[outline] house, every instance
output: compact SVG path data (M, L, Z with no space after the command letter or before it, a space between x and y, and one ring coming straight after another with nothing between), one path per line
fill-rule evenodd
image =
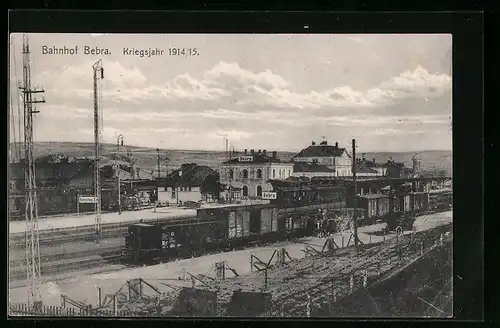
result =
M224 195L227 199L250 198L261 198L263 192L272 191L272 185L267 182L271 179L280 180L285 180L293 175L294 163L284 162L277 157L277 152L273 151L269 157L267 150L259 150L256 152L253 148L249 152L246 148L241 156L236 156L222 163L219 168L220 176L220 182L225 185L227 191Z
M365 155L363 152L360 164L365 167L376 171L377 172L376 176L386 176L387 172L387 165L385 164L377 163L374 157L371 161L366 159Z
M352 176L352 162L351 157L347 152L345 148L340 148L337 141L334 145L328 145L328 141L324 140L318 145L313 141L311 145L303 149L296 155L292 159L293 162L298 163L319 164L327 167L335 171L335 176Z
M162 202L175 203L190 201L199 202L197 201L206 200L211 201L212 196L215 192L218 197L218 190L214 192L211 190L205 190L205 181L214 177L217 177L217 172L207 166L203 166L193 163L181 164L183 165L179 169L172 171L165 180L164 188L158 191L158 201Z
M400 163L396 162L391 159L384 165L387 167L387 177L392 178L409 178L413 177L413 169L405 167L404 163Z

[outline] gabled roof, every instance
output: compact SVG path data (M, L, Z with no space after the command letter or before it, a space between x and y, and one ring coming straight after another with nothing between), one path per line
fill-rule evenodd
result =
M356 167L356 172L359 173L377 173L377 171L371 168L370 168L363 164L357 164Z
M296 155L292 158L303 157L339 157L343 155L346 150L345 148L338 148L337 146L327 145L311 145L304 149L303 149Z
M238 157L222 162L222 164L237 164L242 163L251 165L252 164L273 163L286 163L281 160L275 157L273 157L263 153L255 153L252 155L240 155L243 156L253 156L253 161L247 162L240 162Z
M294 172L319 172L332 173L336 171L332 169L331 169L326 166L317 164L315 163L311 164L307 163L297 162L294 165Z
M217 172L207 166L196 165L195 163L191 163L187 164L183 164L180 168L173 171L168 175L165 182L167 186L172 186L201 187L207 176L213 175L217 175ZM182 174L179 173L182 172Z

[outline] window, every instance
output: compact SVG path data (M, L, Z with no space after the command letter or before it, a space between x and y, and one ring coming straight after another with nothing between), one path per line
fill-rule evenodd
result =
M274 179L276 174L275 173L275 169L273 169L272 172L272 176Z
M177 198L176 197L175 192L176 191L172 192L171 197L173 199Z
M257 191L257 195L258 197L262 197L262 187L259 185L256 190Z
M248 179L248 170L244 169L242 175L243 175L243 179Z
M228 172L229 178L232 179L234 178L234 171L231 169L229 169Z
M257 179L262 179L262 171L263 170L259 169L257 171Z
M242 191L243 189L243 197L249 196L248 195L248 188L247 186L243 186Z

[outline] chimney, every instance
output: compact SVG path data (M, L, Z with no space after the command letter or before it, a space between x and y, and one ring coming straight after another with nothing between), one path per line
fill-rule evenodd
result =
M267 153L266 149L265 149L262 151L265 156Z
M338 148L338 142L335 143L335 148Z
M251 154L253 157L255 152L254 149L251 149Z
M312 146L315 146L316 143L313 141L312 142Z
M277 152L275 151L272 152L272 156L275 160L277 157Z
M247 155L247 149L244 149L244 155Z

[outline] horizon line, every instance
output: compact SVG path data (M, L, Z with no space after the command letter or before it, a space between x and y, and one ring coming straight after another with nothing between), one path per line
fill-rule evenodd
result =
M393 150L374 150L358 151L358 153L396 153L419 152L430 152L434 151L453 152L453 149L416 149L414 150L410 149L408 150L399 150L401 151ZM198 151L221 152L225 152L225 149L191 149L169 148L161 148L152 146L143 146L130 144L128 145L124 144L124 147L129 146L129 147L144 148L155 150L157 148L161 150L180 151ZM92 145L95 143L88 141L75 142L73 141L34 141L34 144L39 143L56 143L79 144L87 144ZM300 152L300 150L294 150L276 149L271 151L287 152L294 153ZM100 145L104 145L117 146L113 143L109 142L104 142ZM350 148L342 147L340 148L345 148L348 152ZM16 144L11 141L10 144ZM23 142L16 142L21 143Z

